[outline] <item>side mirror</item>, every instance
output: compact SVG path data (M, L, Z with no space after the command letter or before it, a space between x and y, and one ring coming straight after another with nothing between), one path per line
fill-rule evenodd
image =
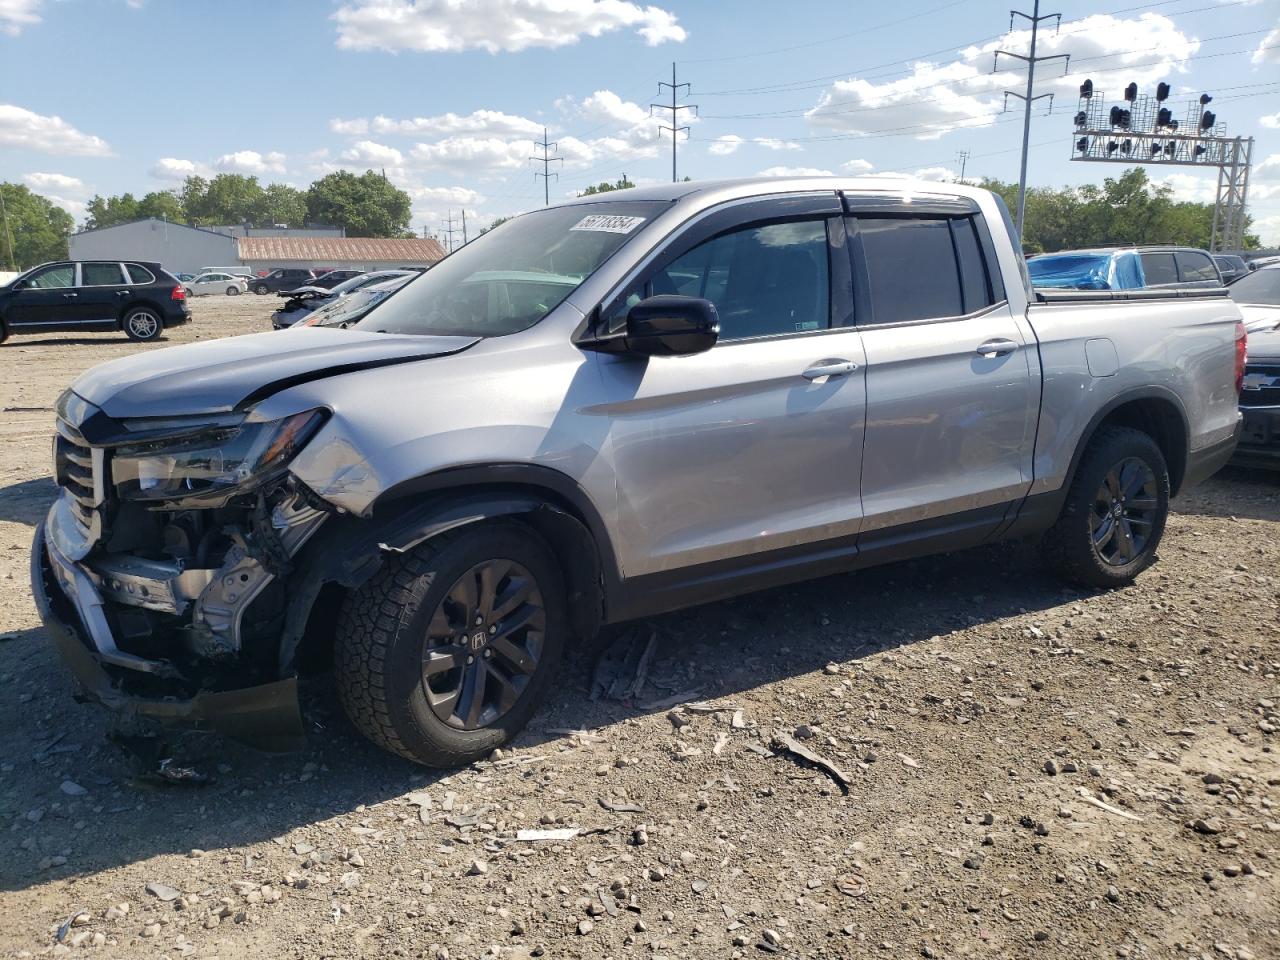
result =
M716 343L719 333L718 313L714 304L706 299L664 294L649 297L631 307L626 318L625 347L627 352L649 356L675 356L696 354L710 349Z

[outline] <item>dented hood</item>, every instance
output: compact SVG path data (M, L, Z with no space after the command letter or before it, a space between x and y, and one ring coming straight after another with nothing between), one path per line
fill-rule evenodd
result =
M353 330L310 328L217 339L142 353L104 363L90 369L73 383L72 390L113 418L172 417L238 410L286 387L308 381L374 367L411 362L463 351L479 340L471 337L389 335Z

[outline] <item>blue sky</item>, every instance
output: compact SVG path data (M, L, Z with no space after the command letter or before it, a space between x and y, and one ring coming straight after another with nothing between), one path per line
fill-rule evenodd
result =
M446 213L466 210L469 227L543 202L529 157L544 124L563 157L552 198L625 174L637 182L670 179L670 140L647 114L674 62L700 111L679 151L680 173L698 179L798 170L956 177L960 151L969 151L966 174L1017 180L1021 103L1002 115L1003 89L1022 90L1026 76L1012 59L992 75L992 49L1026 51L1027 35L1018 23L1010 35L1007 0L910 0L902 3L667 0L257 0L0 0L0 179L26 183L80 216L91 195L176 187L187 173L243 172L301 187L332 169L382 169L414 197L414 228L436 232ZM1042 65L1036 91L1057 93L1052 115L1042 100L1034 114L1029 181L1034 185L1079 184L1121 172L1114 166L1069 161L1077 86L1087 76L1099 90L1117 92L1132 80L1149 92L1161 79L1172 83L1176 106L1206 90L1230 133L1256 137L1250 209L1265 240L1280 245L1280 3L1275 0L1065 0L1044 8L1064 14L1059 34L1048 24L1041 52L1073 55L1068 76L1059 64ZM1212 200L1216 171L1147 168L1181 197Z

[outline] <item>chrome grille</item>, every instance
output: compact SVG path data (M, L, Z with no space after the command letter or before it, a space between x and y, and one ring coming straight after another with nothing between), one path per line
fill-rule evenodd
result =
M56 422L57 433L54 448L56 481L70 499L71 513L86 539L95 539L100 528L98 509L101 505L102 481L101 475L102 451L91 448L78 431L60 417Z
M1240 406L1245 407L1263 407L1280 406L1280 364L1272 363L1263 364L1249 363L1246 368L1243 388L1240 394Z

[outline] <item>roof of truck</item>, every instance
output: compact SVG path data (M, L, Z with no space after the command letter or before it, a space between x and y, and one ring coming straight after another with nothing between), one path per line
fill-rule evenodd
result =
M759 194L808 190L825 190L840 191L975 197L987 191L969 185L890 176L796 176L792 177L767 177L690 181L642 186L569 199L558 205L616 201L674 201L697 194L710 192L748 196Z

